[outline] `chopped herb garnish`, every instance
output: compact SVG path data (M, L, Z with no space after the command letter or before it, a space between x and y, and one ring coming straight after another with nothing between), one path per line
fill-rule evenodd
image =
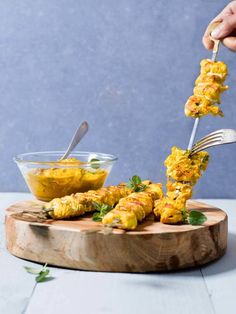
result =
M202 163L205 163L209 161L209 155L205 155L202 160Z

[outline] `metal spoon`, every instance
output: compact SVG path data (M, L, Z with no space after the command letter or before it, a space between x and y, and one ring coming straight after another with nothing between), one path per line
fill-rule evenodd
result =
M89 127L88 123L89 122L83 121L76 131L72 138L70 143L66 151L63 156L59 159L60 161L66 159L77 145L81 140L87 132Z

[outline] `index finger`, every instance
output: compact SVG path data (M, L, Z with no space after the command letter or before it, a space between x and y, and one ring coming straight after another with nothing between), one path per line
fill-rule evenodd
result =
M202 39L203 45L204 45L206 49L210 50L213 49L214 44L210 37L210 33L209 26L214 22L222 22L224 17L229 15L233 14L232 8L231 7L231 3L229 3L213 20L209 23L206 29Z
M218 16L216 18L211 21L206 30L204 34L202 39L203 45L204 45L206 49L210 50L213 49L214 43L211 38L210 35L210 34L212 31L211 27L209 27L213 24L211 23L217 22L221 22L224 20Z

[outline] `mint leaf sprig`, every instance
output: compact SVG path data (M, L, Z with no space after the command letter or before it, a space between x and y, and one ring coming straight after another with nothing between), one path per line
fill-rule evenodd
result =
M206 220L207 222L207 217L203 213L199 211L195 211L193 210L188 213L187 214L186 208L183 208L182 211L183 222L187 222L192 225L202 225Z
M206 220L207 222L207 219L206 214L205 216L202 212L198 211L195 211L193 210L189 212L187 220L188 220L189 224L194 225L202 225Z
M148 185L143 184L141 178L139 176L135 175L131 178L130 178L128 183L127 186L129 188L134 192L141 192L146 190L147 186Z
M96 210L97 211L93 214L92 219L92 220L97 222L101 222L103 218L108 212L112 210L112 207L106 204L100 204L96 202L93 202L94 207Z
M35 278L35 279L37 283L41 282L46 281L47 278L46 278L49 274L50 270L47 268L47 264L46 264L40 269L38 269L30 267L24 266L25 270L29 273L31 274L38 275Z

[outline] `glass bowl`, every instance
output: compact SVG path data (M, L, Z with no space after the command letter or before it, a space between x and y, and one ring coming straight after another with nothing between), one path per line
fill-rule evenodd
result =
M79 192L85 192L89 190L95 190L101 188L104 184L113 166L117 159L115 156L108 154L92 152L73 152L67 160L59 161L64 152L56 151L50 151L46 152L37 152L21 154L15 157L14 160L17 164L30 190L38 200L49 201L55 198Z

